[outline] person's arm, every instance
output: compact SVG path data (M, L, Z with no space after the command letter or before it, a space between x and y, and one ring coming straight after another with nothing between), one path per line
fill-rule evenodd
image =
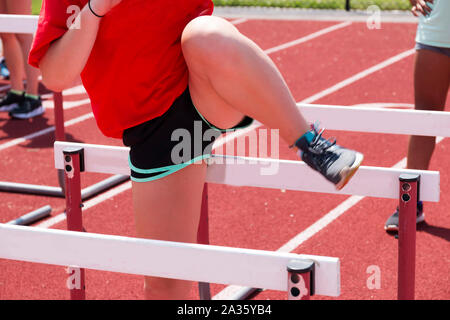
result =
M412 6L411 12L412 12L414 16L419 17L420 12L423 16L427 16L430 12L431 14L431 9L427 4L427 2L432 3L434 3L434 0L410 0L410 2Z
M43 83L50 89L54 91L61 91L71 86L80 74L87 62L96 39L101 18L94 15L87 4L79 13L80 25L79 29L70 29L59 39L53 42L45 55L40 62L39 67L41 71ZM116 5L123 0L90 0L92 9L97 14L101 16L105 15Z

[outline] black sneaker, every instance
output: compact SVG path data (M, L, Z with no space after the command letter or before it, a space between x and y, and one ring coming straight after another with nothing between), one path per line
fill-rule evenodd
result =
M399 207L397 207L395 212L390 216L385 224L385 225L384 229L388 232L398 232L399 216ZM423 210L423 204L421 201L417 203L417 214L416 223L418 224L425 221L425 216Z
M42 104L41 98L35 99L27 97L25 97L23 101L20 103L18 107L9 112L10 117L18 119L27 119L35 117L43 114L45 110L45 109Z
M25 96L24 98L24 93L20 95L9 91L6 96L2 99L0 101L0 112L9 112L18 107L20 103L24 102Z
M345 186L358 169L363 159L363 155L360 153L352 150L346 149L336 144L336 141L327 140L322 138L323 128L319 133L314 126L312 132L314 136L311 142L308 142L305 136L301 137L295 144L302 152L301 156L302 160L312 168L322 174L326 179L335 184L336 188L339 190Z

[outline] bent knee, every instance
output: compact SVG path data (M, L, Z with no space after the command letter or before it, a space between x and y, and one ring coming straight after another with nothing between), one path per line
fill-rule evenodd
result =
M184 55L188 59L193 57L197 58L210 59L212 56L219 57L232 54L233 48L233 43L240 34L232 24L221 18L210 16L200 16L188 23L183 32L181 42Z

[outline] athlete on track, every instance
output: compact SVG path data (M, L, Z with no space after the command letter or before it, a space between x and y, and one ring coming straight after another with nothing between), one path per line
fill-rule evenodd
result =
M57 92L69 87L80 74L91 101L94 114L100 130L107 136L123 139L125 145L130 146L130 161L135 219L138 237L185 242L196 242L202 193L206 172L206 163L202 160L211 154L211 141L204 141L200 152L193 146L190 153L183 154L183 163L173 162L173 150L178 141L172 141L172 134L179 128L193 134L198 123L202 124L202 130L214 129L219 133L231 128L239 128L249 125L254 117L271 129L278 129L282 138L292 147L298 149L303 160L333 183L338 189L343 187L358 168L363 158L362 154L341 147L323 138L322 133L311 127L302 116L284 80L272 61L257 45L243 35L228 21L212 16L213 4L211 0L90 0L44 0L38 28L29 62L42 70L44 84ZM145 282L145 294L148 299L186 299L190 293L191 282L146 277Z

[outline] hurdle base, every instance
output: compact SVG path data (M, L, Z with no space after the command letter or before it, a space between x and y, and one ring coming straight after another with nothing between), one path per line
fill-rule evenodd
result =
M57 187L38 185L20 183L6 182L0 182L0 191L4 192L13 193L17 193L31 195L47 196L52 197L64 198L65 196L64 191L61 187ZM129 176L121 175L115 175L88 187L82 190L82 199L86 200L95 196L111 188L129 180Z
M52 209L51 206L47 205L22 216L14 220L8 222L7 224L15 225L19 225L26 226L48 217L50 214Z

